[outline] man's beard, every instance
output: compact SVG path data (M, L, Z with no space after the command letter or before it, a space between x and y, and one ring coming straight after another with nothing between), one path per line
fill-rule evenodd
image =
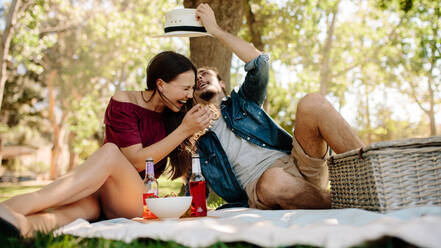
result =
M208 90L203 92L199 95L199 99L200 98L205 101L208 102L216 95L216 93L212 91Z

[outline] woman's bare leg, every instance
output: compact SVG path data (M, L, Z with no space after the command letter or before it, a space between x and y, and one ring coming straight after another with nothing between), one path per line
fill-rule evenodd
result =
M82 218L90 221L98 218L100 214L100 207L98 199L95 195L91 195L74 203L34 214L27 216L18 213L4 205L0 205L0 216L4 219L17 227L22 237L33 237L37 231L46 233L71 222L78 218Z
M134 172L130 174L136 173L135 169L121 152L117 146L111 143L107 143L94 153L90 158L70 172L50 184L35 192L30 193L17 196L7 200L3 203L16 212L20 214L27 215L39 212L48 208L52 208L72 203L84 198L96 192L106 181L109 177L118 176L121 171L114 169L121 166Z
M97 191L103 195L98 197L103 204L102 210L109 217L127 217L129 218L142 215L142 197L141 197L143 186L142 181L138 173L132 165L114 144L105 144L84 163L69 173L38 191L14 197L0 204L0 216L18 228L22 234L31 233L34 225L39 230L50 230L47 228L42 228L42 226L58 226L69 221L74 217L65 219L66 213L70 213L68 205L86 198ZM76 211L72 216L79 218L88 218L89 215L82 216L80 212ZM41 212L49 208L55 208L58 210L51 213L45 212ZM67 211L63 206L67 207Z
M35 233L39 231L45 233L55 230L55 229L68 224L79 218L85 219L91 221L98 219L100 215L100 204L96 196L92 195L70 204L46 211L26 216L26 218L30 226L27 232L24 236L27 237L31 237L35 235Z
M119 166L115 169L114 173L117 177L110 177L98 191L100 201L102 210L106 218L117 218L122 217L126 218L141 217L143 210L142 194L143 190L143 184L141 178L136 170L128 170L123 166Z

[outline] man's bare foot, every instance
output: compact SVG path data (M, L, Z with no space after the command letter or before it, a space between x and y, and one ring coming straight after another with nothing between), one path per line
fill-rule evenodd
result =
M25 237L29 237L33 235L32 229L30 224L24 215L19 214L14 211L8 207L4 204L0 203L0 218L1 218L6 222L10 224L16 228L19 232L21 236Z

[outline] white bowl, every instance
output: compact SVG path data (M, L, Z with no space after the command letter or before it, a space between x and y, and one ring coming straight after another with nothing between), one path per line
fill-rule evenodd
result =
M146 199L147 206L158 218L163 219L177 219L183 215L187 211L191 204L192 200L192 196L181 196L179 197L155 198L150 198Z

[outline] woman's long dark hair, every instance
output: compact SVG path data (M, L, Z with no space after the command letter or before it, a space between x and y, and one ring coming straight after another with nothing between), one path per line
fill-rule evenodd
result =
M147 79L146 81L148 90L153 90L152 98L157 92L163 100L168 101L157 88L156 80L161 79L167 83L174 80L179 74L192 70L197 79L197 72L196 68L188 58L182 55L172 51L166 51L158 54L151 60L146 70ZM180 145L169 154L171 164L170 173L171 179L174 179L186 174L191 167L191 156L194 151L195 153L195 142L189 137L183 141ZM193 105L191 100L188 100L185 106L183 106L179 112L175 112L167 108L162 113L167 133L167 135L174 131L181 123L186 113Z

